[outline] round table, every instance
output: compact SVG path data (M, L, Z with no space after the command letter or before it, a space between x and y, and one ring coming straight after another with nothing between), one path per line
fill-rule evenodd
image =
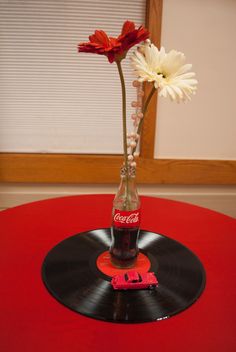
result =
M0 350L4 352L45 352L50 351L69 352L82 352L127 351L132 348L137 352L146 350L171 351L223 351L232 352L236 350L235 330L236 326L236 293L235 266L236 220L222 214L203 208L180 202L150 197L141 197L142 205L142 219L141 228L165 235L182 243L194 252L200 259L206 270L206 287L202 295L191 307L177 315L162 321L139 324L128 324L110 323L82 316L61 305L49 294L41 279L41 268L43 260L50 249L64 239L81 232L110 226L113 195L84 195L51 199L27 204L6 210L0 213L1 245L1 254L0 258L1 268L0 295L1 314L0 331Z

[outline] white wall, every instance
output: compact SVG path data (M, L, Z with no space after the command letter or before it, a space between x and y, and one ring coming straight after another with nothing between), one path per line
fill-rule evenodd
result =
M196 74L199 82L198 90L192 101L185 104L176 104L161 98L159 102L155 152L156 157L165 158L223 159L236 159L236 106L235 101L236 63L236 42L235 38L236 28L236 0L206 0L202 1L192 0L164 0L162 36L162 44L168 51L174 49L184 52L187 58L187 62L193 64L193 70Z

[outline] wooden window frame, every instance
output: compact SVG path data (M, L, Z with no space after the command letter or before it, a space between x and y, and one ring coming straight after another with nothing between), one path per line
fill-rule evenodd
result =
M119 155L108 155L52 154L29 153L0 153L0 182L35 183L82 183L105 184L117 183L119 180L119 171L123 158ZM157 95L155 95L150 104L144 121L140 149L140 157L138 158L137 181L144 184L224 184L229 185L236 184L236 161L232 160L200 160L166 159L154 159L154 150L156 123L157 101ZM146 5L146 25L150 32L150 36L153 43L159 47L161 38L161 28L163 0L147 0ZM150 86L145 86L145 99L150 91Z

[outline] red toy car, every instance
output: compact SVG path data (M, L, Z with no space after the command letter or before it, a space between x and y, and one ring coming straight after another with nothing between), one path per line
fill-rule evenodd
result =
M129 271L126 273L121 275L117 275L112 278L111 283L114 289L118 290L139 289L152 288L158 285L158 282L156 277L154 273L152 272L143 273L141 274L136 271Z

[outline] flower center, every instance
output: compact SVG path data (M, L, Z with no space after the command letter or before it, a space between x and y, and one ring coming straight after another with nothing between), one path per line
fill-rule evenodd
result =
M160 75L164 78L166 78L166 75L161 72L157 72L157 75Z

